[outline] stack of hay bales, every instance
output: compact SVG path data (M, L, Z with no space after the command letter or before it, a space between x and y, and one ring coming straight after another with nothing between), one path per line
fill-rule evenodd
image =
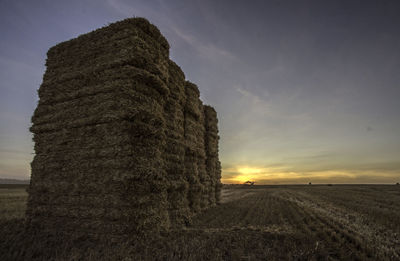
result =
M206 162L206 168L208 176L208 181L207 185L210 204L212 205L220 201L220 197L222 185L221 180L221 169L218 152L218 144L219 140L218 131L218 125L217 114L214 108L209 105L204 106L205 124L205 140Z
M189 182L189 200L191 209L195 212L201 211L204 207L204 200L203 195L204 189L202 181L205 175L205 158L204 135L204 121L203 104L199 98L200 94L197 86L190 82L186 82L185 90L186 94L185 121L185 142L186 146L185 161L185 168L186 176Z
M27 228L34 233L67 234L120 235L165 230L188 223L193 214L214 204L219 193L220 171L218 157L218 140L216 115L214 110L203 106L196 86L185 81L185 76L178 66L169 59L169 45L158 29L142 17L124 20L55 46L49 50L46 64L47 68L39 93L39 103L32 118L35 147L36 154L32 163L32 172L27 211Z
M165 105L165 115L168 120L166 122L166 142L167 144L164 156L166 165L167 179L169 183L168 190L169 216L172 225L179 226L186 224L190 221L191 211L189 205L188 196L189 184L185 174L185 127L184 129L186 96L185 91L185 77L182 71L174 62L170 61L169 68L170 74L168 86L170 90L170 94Z

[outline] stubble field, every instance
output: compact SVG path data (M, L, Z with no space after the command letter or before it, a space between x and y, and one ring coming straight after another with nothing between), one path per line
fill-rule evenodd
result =
M50 248L43 246L42 251L28 249L23 230L23 220L27 195L24 186L2 185L0 189L0 251L0 260L38 259L69 260L400 260L400 186L390 185L356 185L268 186L247 187L235 185L223 187L222 203L194 217L191 226L183 230L174 230L155 238L138 241L134 240L116 244L108 242L64 242Z

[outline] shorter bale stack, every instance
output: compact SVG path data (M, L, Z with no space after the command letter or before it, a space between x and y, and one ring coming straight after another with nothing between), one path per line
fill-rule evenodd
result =
M192 215L218 202L220 187L220 170L218 158L218 130L215 110L202 104L197 86L185 81L185 76L179 67L169 59L169 45L158 29L142 17L124 20L55 46L49 50L46 64L47 68L39 93L39 103L32 118L35 148L26 218L27 230L36 235L48 234L62 237L79 233L96 236L116 236L157 232L189 223Z

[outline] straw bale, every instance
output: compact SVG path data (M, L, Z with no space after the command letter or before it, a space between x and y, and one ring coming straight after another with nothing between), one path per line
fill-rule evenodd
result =
M205 145L207 158L206 163L207 172L209 176L210 184L208 187L210 188L209 195L210 204L214 204L219 202L221 191L222 185L220 181L221 175L221 169L219 160L218 155L218 143L219 139L218 132L218 124L217 115L215 109L210 106L204 106L205 124L206 133L205 138Z
M184 163L185 155L185 143L184 138L185 130L184 121L185 92L184 85L185 83L184 74L176 64L170 61L168 65L170 78L168 80L169 95L164 106L164 111L166 119L167 118L165 132L167 145L166 145L164 153L165 166L168 182L168 209L171 225L175 227L190 223L191 212L188 197L189 184L185 176L185 167Z
M54 46L47 52L46 69L39 91L39 103L32 117L32 131L35 144L35 156L31 164L32 171L25 225L32 235L50 235L62 238L79 233L95 236L109 236L150 234L189 224L194 214L217 203L220 192L220 164L218 158L218 129L215 109L203 105L197 85L185 80L185 76L179 66L169 59L169 45L157 28L141 17L118 22Z

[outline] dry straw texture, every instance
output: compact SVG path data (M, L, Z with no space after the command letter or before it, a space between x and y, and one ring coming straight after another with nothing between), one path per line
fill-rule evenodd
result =
M98 236L116 236L159 232L190 223L191 215L218 203L221 186L220 180L221 172L218 157L218 140L217 115L213 108L202 104L197 86L186 81L182 69L169 59L169 45L157 28L142 18L127 19L59 44L48 50L47 67L39 93L39 103L32 118L35 147L36 154L32 163L32 173L27 211L27 229L33 233L61 236L80 234Z

